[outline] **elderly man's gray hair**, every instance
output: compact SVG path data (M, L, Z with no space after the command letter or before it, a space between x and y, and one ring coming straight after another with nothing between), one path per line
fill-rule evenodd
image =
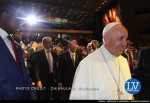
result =
M42 38L42 42L45 41L51 41L52 43L52 38L48 36Z

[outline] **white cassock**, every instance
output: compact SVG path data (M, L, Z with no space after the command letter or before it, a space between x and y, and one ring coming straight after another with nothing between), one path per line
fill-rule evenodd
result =
M129 100L133 99L131 94L127 93L124 87L125 81L126 81L131 78L131 76L127 60L122 56L115 57L102 45L101 47L89 55L81 61L76 71L74 78L70 96L70 100L121 100ZM118 87L120 91L119 93L118 91Z

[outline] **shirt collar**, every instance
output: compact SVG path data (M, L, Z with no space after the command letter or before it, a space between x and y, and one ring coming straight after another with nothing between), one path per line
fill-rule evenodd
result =
M101 50L103 54L106 58L108 58L112 60L117 59L117 57L113 55L106 49L104 45L102 45L101 48Z
M1 38L6 39L8 37L8 33L4 30L1 28L0 29L0 34Z
M70 49L68 50L70 54L75 54L75 52L72 52Z
M47 49L44 48L44 51L47 52L51 52L51 48Z

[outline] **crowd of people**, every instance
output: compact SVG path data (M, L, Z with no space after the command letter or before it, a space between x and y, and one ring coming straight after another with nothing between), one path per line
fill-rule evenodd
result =
M99 41L95 40L92 40L84 46L79 43L77 39L63 40L67 43L64 43L54 40L59 38L54 38L50 36L45 36L43 37L42 37L41 41L35 42L37 41L31 41L30 43L26 44L22 42L20 43L23 50L24 56L25 66L32 80L32 86L36 88L36 94L35 98L38 100L44 99L49 100L53 100L57 99L62 100L68 100L70 95L71 95L71 89L75 87L72 87L75 76L76 70L80 62L89 55L91 54L102 46ZM123 48L124 52L121 52L126 59L128 60L129 70L131 74L130 78L135 76L136 77L137 76L136 71L138 67L138 57L137 59L138 53L138 49L133 46L133 42L126 40L126 45L124 49ZM82 99L80 95L77 95L80 97L76 99L81 99ZM83 66L87 68L91 66ZM111 43L109 44L113 44L111 47L115 44ZM90 63L86 63L88 64L92 63L92 60ZM91 98L83 98L85 99L89 99ZM84 73L80 74L83 76ZM78 81L83 79L80 78ZM83 80L82 82L84 84L85 84ZM71 97L70 99L75 99ZM97 98L93 98L91 99L96 99ZM117 42L117 40L114 41ZM105 40L107 39L102 39ZM111 41L112 42L112 38Z
M54 43L55 39L49 36L44 36L46 37L43 37L41 42L38 43L32 42L26 45L22 43L22 46L24 50L24 57L27 70L28 68L29 73L32 78L32 83L35 87L42 88L49 88L49 90L37 91L38 93L38 98L41 99L46 99L50 98L53 99L57 98L62 99L69 99L70 92L74 76L76 69L80 61L84 58L89 54L96 50L99 46L99 42L96 40L92 40L86 45L88 46L80 46L77 40L73 39L69 41L68 39L68 43L65 45L61 45L61 43L60 42L56 43L58 44Z
M17 23L15 15L6 10L0 9L1 14L0 15L0 85L0 100L12 100L24 99L47 100L51 100L60 99L58 100L79 99L101 100L105 99L118 100L122 99L127 100L133 100L133 96L125 91L124 86L124 82L129 79L133 76L140 76L133 73L138 67L138 61L135 59L133 54L136 54L140 51L132 46L132 43L127 41L128 35L128 31L125 27L121 22L116 22L108 23L104 28L102 33L103 37L102 44L96 40L92 40L84 46L79 44L78 39L73 39L67 40L67 43L63 44L60 42L54 42L56 38L49 36L44 36L40 42L32 41L26 45L22 40L20 43L20 37L19 33L16 33L17 29ZM144 64L146 59L145 58L141 58L140 68L149 68L149 63ZM143 84L148 80L143 79ZM150 55L144 52L144 55ZM142 90L147 94L146 90ZM123 56L120 55L123 54Z

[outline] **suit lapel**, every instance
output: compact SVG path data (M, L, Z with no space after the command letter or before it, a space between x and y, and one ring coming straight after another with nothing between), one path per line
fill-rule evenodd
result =
M21 65L21 60L24 59L20 57L22 57L21 49L22 48L17 45L14 45L16 50L16 54L15 55L17 60L18 58L18 64ZM15 61L16 63L16 60Z
M77 52L76 54L76 58L75 63L75 67L77 67L79 59Z
M41 57L40 57L45 63L46 61L48 65L48 62L44 49L41 51Z
M74 66L71 56L68 50L66 54L67 56L67 60Z
M69 60L70 62L75 69L76 69L77 59L78 61L77 52L76 55L75 59L76 58L75 60L75 64L74 64L69 52L68 50L67 55L68 62Z
M0 36L0 41L1 43L0 44L2 44L1 47L3 49L0 49L4 51L3 54L4 52L7 56L8 54L9 60L12 60L10 61L15 63L16 62L9 50L2 38Z

